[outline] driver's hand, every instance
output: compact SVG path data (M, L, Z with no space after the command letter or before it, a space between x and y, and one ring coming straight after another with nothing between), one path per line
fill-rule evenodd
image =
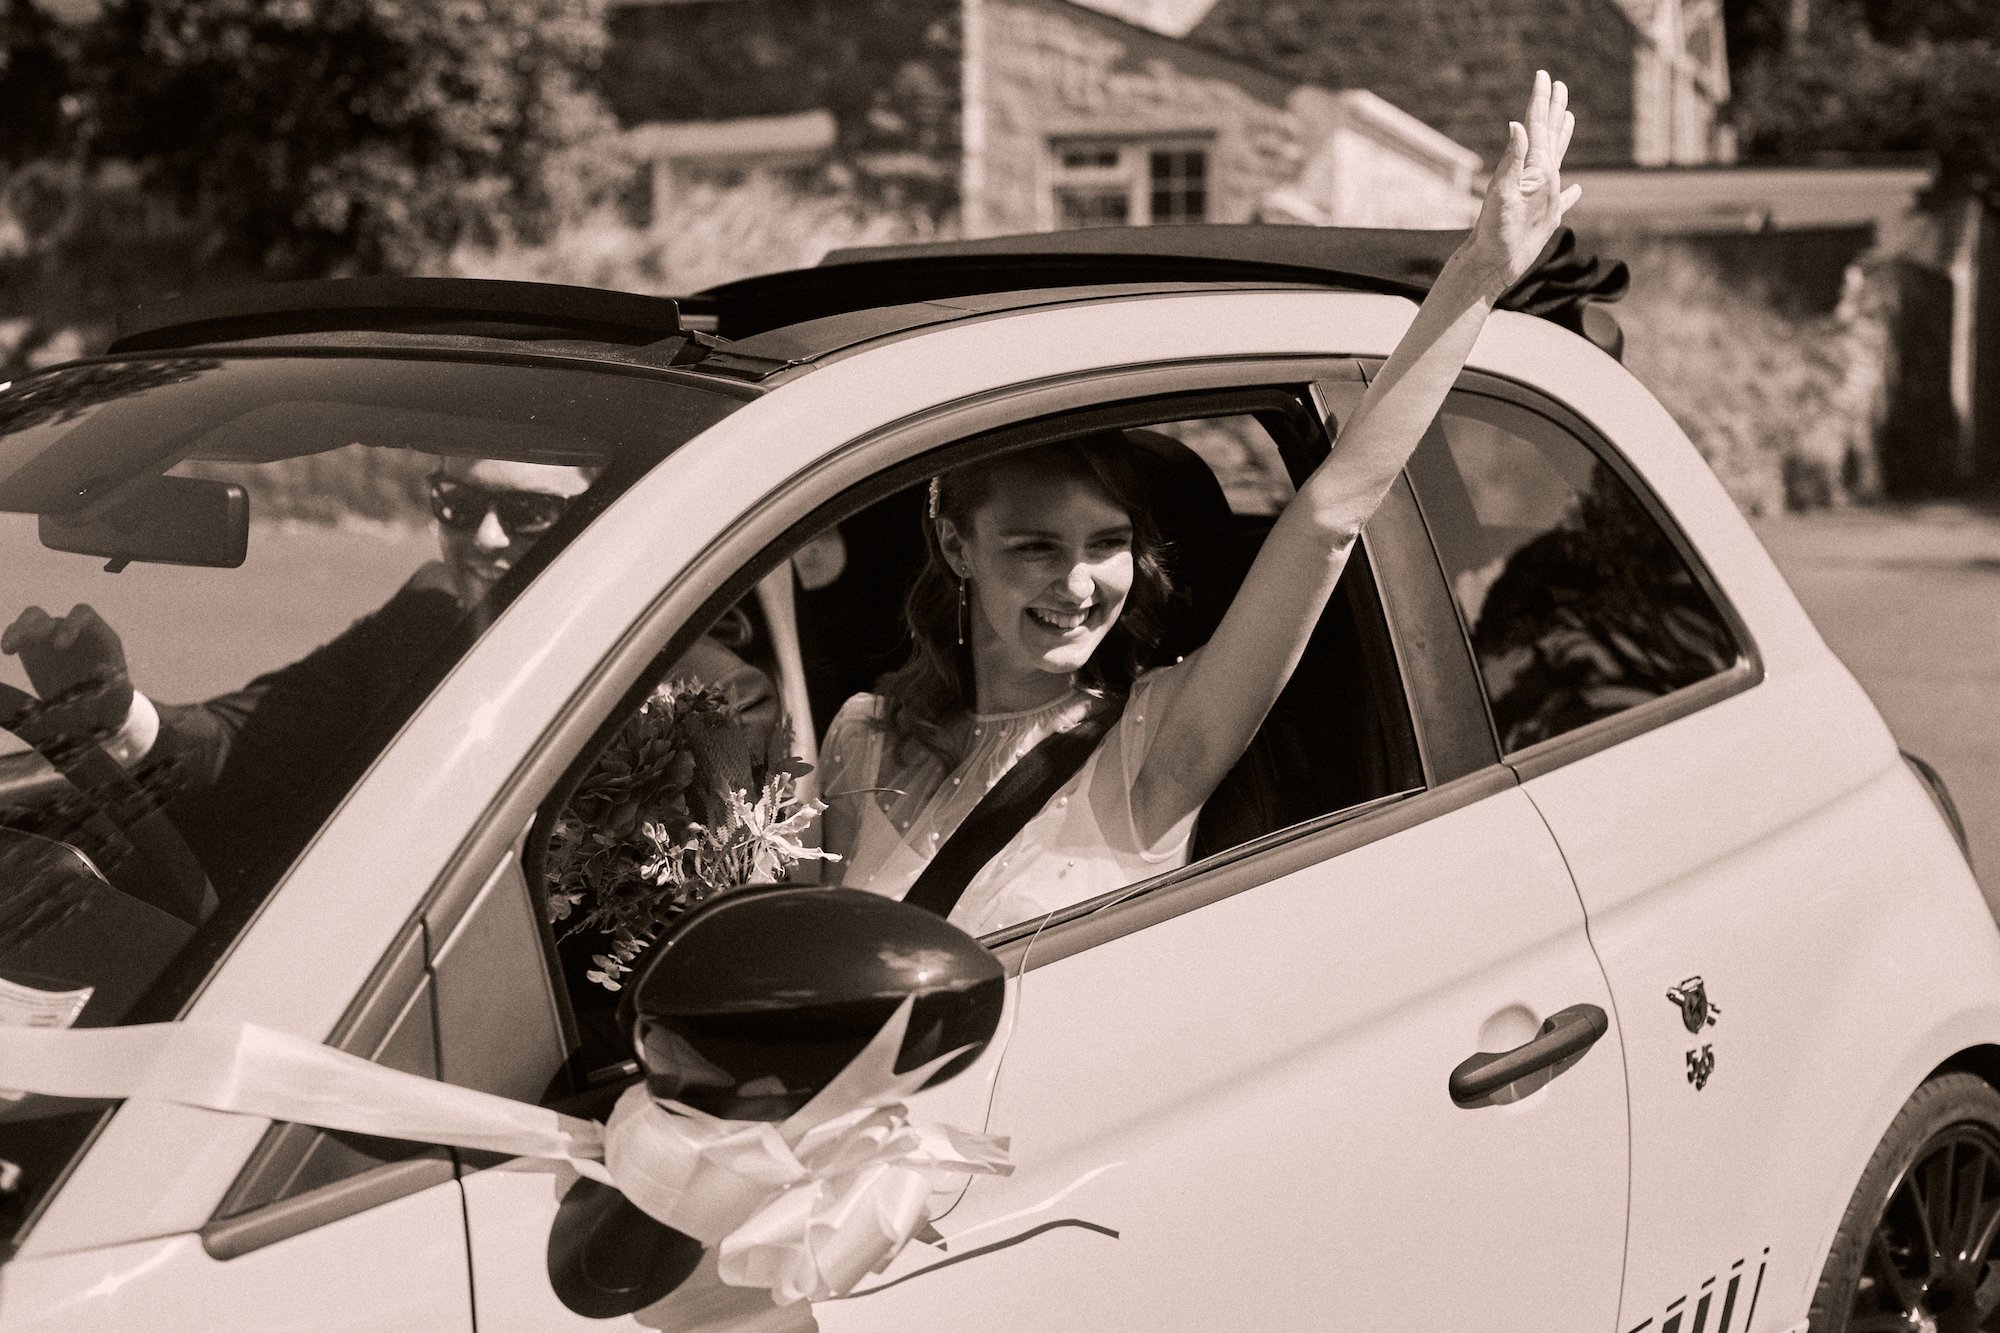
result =
M0 652L19 656L35 691L44 702L74 710L68 724L90 732L116 731L123 723L132 705L133 692L119 635L87 604L77 604L66 617L52 617L39 607L28 607L0 636Z

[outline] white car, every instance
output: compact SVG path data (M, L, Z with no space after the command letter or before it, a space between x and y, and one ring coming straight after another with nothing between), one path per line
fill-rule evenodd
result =
M1677 425L1613 356L1551 317L1496 313L1436 427L1370 527L1305 659L1246 760L1206 809L1191 865L983 938L1006 972L1000 1028L967 1069L910 1099L913 1115L1010 1140L1013 1174L976 1176L933 1201L936 1232L846 1297L765 1311L823 1329L1315 1329L1754 1333L2000 1329L2000 946L1941 785L1899 748ZM0 1022L258 1024L443 1081L600 1116L639 1072L611 994L548 924L551 824L608 737L706 634L769 675L804 759L842 700L896 662L927 477L953 462L1086 431L1138 431L1208 465L1162 502L1191 607L1219 595L1412 319L1422 274L1456 238L1289 229L1170 228L915 247L744 282L683 302L517 284L395 279L276 288L141 311L105 356L35 373L0 393L0 616L87 602L114 629L161 730L64 751L62 704L36 713L14 656L0 710L34 747L0 759ZM573 1167L336 1132L149 1097L89 1101L28 1095L0 1105L0 1327L12 1333L91 1329L672 1329L716 1326L656 1263L575 1259ZM412 612L439 584L420 495L437 458L587 466L590 491L548 512L476 495L474 520L541 537L463 618ZM160 739L223 717L235 740L217 774ZM1603 270L1545 308L1573 324ZM367 652L344 629L373 612Z

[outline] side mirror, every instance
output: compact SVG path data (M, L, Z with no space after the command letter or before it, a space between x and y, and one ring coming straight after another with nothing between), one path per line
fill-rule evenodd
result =
M728 1119L783 1120L806 1104L876 1036L907 996L915 999L896 1067L900 1072L963 1048L926 1086L942 1082L974 1061L996 1033L1004 1004L1004 973L997 959L970 937L929 911L856 890L774 887L735 890L690 913L658 944L628 987L620 1018L633 1033L650 1092ZM675 1291L700 1264L701 1242L651 1219L614 1190L586 1179L571 1186L551 1229L546 1261L553 1290L568 1309L602 1320L642 1309Z
M624 1014L652 1093L728 1119L782 1120L801 1108L866 1046L907 996L915 999L897 1068L904 1071L957 1049L965 1052L934 1075L927 1086L942 1082L970 1065L997 1031L1004 1002L1004 974L998 960L968 935L926 910L858 890L776 887L741 890L719 897L689 915L658 945L631 985Z
M48 549L104 557L118 564L141 562L232 568L242 565L248 550L248 501L243 486L215 480L160 475L137 479L120 487L103 505L90 507L82 515L42 514L39 520L40 541Z

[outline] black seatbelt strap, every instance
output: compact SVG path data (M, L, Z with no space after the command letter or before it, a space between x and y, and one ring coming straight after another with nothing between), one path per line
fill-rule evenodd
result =
M1123 712L1124 699L1106 700L1072 728L1047 736L1022 757L991 788L940 847L904 897L906 901L948 918L972 880L1080 769Z

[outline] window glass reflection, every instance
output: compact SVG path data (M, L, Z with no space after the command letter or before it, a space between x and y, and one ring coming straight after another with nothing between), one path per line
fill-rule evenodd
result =
M1553 422L1515 405L1471 394L1456 395L1410 466L1428 522L1473 646L1503 751L1511 753L1693 684L1726 669L1739 653L1726 623L1666 532L1616 473Z

